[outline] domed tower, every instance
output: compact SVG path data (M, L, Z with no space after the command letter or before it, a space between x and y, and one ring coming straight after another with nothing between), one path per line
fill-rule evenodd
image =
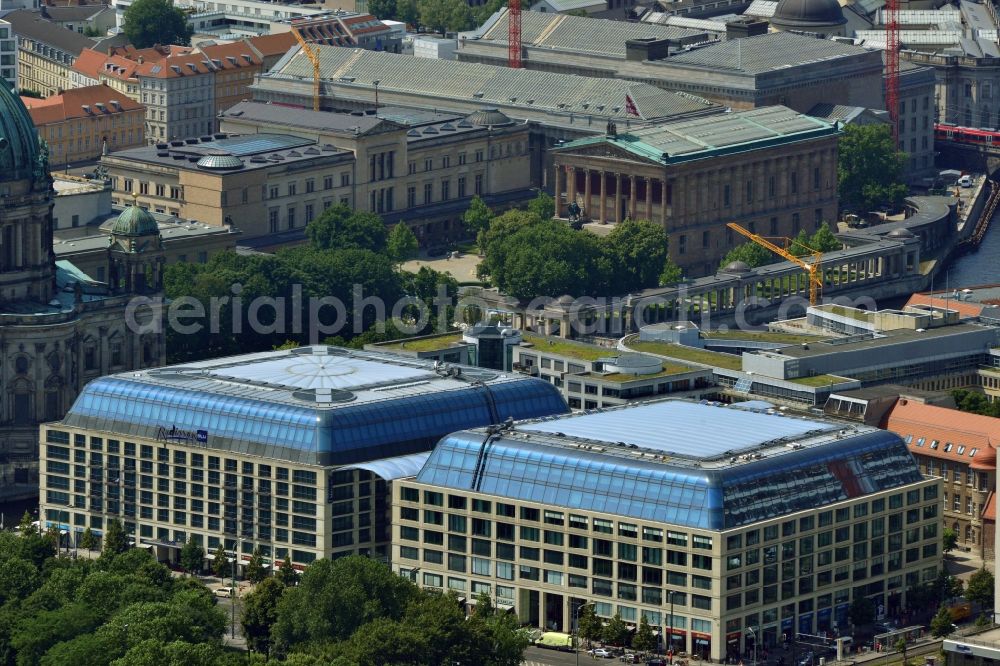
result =
M158 224L152 214L140 207L134 201L119 216L111 229L109 251L109 287L112 293L130 293L143 294L161 291L163 268L165 261L162 237L159 230Z
M770 23L778 30L787 31L816 33L827 37L844 35L847 21L837 0L780 0Z
M30 301L47 304L52 298L55 288L55 259L52 247L52 224L53 188L48 166L48 148L39 138L25 106L4 82L0 81L0 302Z

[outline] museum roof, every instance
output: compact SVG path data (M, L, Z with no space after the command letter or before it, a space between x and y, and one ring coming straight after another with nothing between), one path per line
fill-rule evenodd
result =
M555 151L572 151L589 145L610 144L629 151L640 157L666 164L678 163L759 149L775 145L784 144L838 134L839 130L826 122L799 113L783 106L771 106L749 110L668 123L610 136L587 137L567 143Z
M376 79L381 93L403 93L414 97L433 98L435 104L450 100L486 106L495 106L509 115L517 116L517 109L549 113L571 113L623 119L627 117L625 97L630 96L638 108L641 118L648 120L711 111L719 106L693 95L666 91L650 85L609 78L596 78L449 60L417 58L411 56L360 49L351 49L319 45L318 50L321 69L329 87L348 94L355 90L372 91ZM263 78L269 80L294 79L312 81L312 64L299 48L286 54Z
M952 351L973 351L967 346L955 348L948 346L948 339L957 336L975 335L990 332L996 335L996 329L969 323L955 324L919 330L897 329L874 335L861 334L844 338L834 338L819 341L800 346L794 345L780 349L780 356L792 358L807 358L856 350L875 349L930 339L940 340L941 344L941 353ZM982 353L987 353L983 348Z
M393 355L323 346L251 354L102 377L88 383L63 420L63 425L154 439L173 428L190 433L202 431L205 447L323 465L345 464L428 451L437 439L453 431L516 419L534 418L568 411L557 389L541 380L462 366L446 366Z
M487 448L482 447L488 431L480 429L456 433L441 440L416 478L424 483L569 508L622 515L665 523L715 530L736 527L919 481L923 477L898 435L865 426L849 427L830 421L735 409L720 405L668 399L545 418L515 425L492 435Z
M523 46L562 51L584 52L618 58L626 58L626 41L638 39L677 39L704 34L704 30L655 24L632 22L540 12L526 11L521 14L522 40ZM508 11L506 8L494 15L484 28L480 40L507 44L508 34Z
M327 144L321 145L313 140L296 136L266 133L242 135L220 134L129 149L112 153L108 158L187 169L227 174L268 168L330 157L353 159L353 153ZM206 157L235 158L223 162L218 159L211 163L202 160ZM236 166L238 160L242 166Z
M684 65L708 69L737 71L750 75L757 75L801 65L866 55L871 52L857 46L785 32L774 32L763 35L730 40L680 53L656 63L665 66Z
M65 90L61 93L44 99L21 97L36 127L48 124L86 118L96 119L126 112L144 110L145 106L104 84Z
M914 454L956 461L963 464L974 465L976 469L996 469L996 447L1000 445L1000 419L922 403L901 397L888 413L885 427L903 437Z

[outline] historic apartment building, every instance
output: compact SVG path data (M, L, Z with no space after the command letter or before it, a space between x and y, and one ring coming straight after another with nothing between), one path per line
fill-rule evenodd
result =
M109 54L87 49L74 66L74 79L77 85L104 83L146 106L146 139L151 143L212 134L217 128L216 115L249 96L249 87L259 75L295 42L294 35L287 33L280 35L250 38L226 44L203 43L195 47L164 46L137 50L130 46L115 49Z
M407 221L423 244L432 245L463 236L460 218L476 194L496 205L507 205L532 198L529 130L493 109L464 116L453 114L399 115L399 121L379 116L310 111L247 101L229 110L221 116L222 133L210 140L175 141L109 155L102 160L114 182L116 200L122 202L136 192L141 206L213 225L235 224L250 244L272 246L304 239L304 226L332 205L340 202L379 214L389 223Z
M105 151L115 151L144 145L145 107L106 85L99 85L90 87L71 89L44 99L22 98L40 135L49 145L51 163L57 166L96 159Z
M848 608L855 599L867 598L891 615L905 607L907 588L936 578L940 565L939 479L924 478L898 435L864 426L845 428L842 422L785 417L678 400L664 400L521 423L495 433L480 429L454 433L441 440L415 477L397 479L392 486L392 567L429 590L453 591L470 605L479 593L489 593L499 607L513 611L521 622L555 631L573 631L578 608L589 603L602 619L618 614L632 628L645 618L667 646L716 662L739 657L755 646L778 646L783 635L849 632Z
M23 9L4 14L4 20L10 24L18 44L18 89L36 91L45 96L53 95L71 87L71 73L74 62L83 50L97 45L95 41L75 31L69 30L48 20L38 11Z
M18 52L16 36L13 32L11 24L7 20L0 19L0 79L5 80L9 87L17 87L17 70Z
M1000 419L968 413L900 398L887 415L885 427L903 437L925 476L941 478L942 506L942 526L957 533L959 547L970 550L983 559L993 559L996 515L996 465L997 455L994 443L1000 436Z
M245 563L256 547L266 559L279 561L288 555L299 568L319 558L358 554L389 560L391 484L397 477L414 475L440 437L461 428L564 413L567 407L554 388L538 380L456 365L447 373L431 363L322 345L114 375L89 383L63 420L42 426L41 455L44 461L40 515L46 526L60 525L77 539L88 526L100 537L109 519L119 518L140 547L154 547L159 559L177 561L179 548L192 536L210 553L221 544Z
M733 220L762 235L795 237L800 230L812 231L837 218L837 127L783 107L775 106L667 124L633 131L612 128L603 136L579 139L554 149L557 215L562 217L571 201L580 205L586 218L602 223L619 223L628 218L650 220L664 226L670 237L670 257L690 276L713 275L728 250L744 241L725 226Z

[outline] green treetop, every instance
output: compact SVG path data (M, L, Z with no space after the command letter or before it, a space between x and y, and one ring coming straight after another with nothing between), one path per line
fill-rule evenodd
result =
M147 48L157 45L189 45L192 31L188 24L186 15L168 0L136 0L125 11L123 29L130 43L138 49Z

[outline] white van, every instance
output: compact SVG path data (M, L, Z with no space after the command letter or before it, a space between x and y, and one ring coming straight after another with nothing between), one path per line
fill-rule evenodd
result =
M958 184L963 188L972 188L972 179L970 175L962 175L958 180Z

